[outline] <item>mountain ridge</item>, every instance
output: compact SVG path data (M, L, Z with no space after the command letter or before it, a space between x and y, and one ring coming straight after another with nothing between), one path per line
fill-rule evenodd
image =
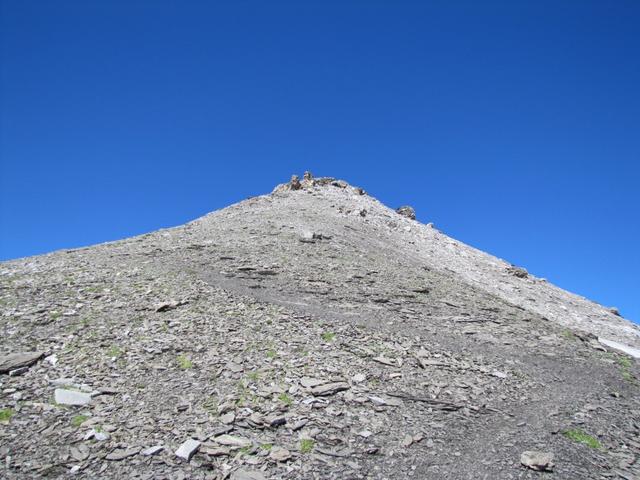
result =
M394 211L345 181L308 175L278 186L271 194L250 198L180 226L104 244L0 263L0 305L4 337L0 361L9 374L2 376L4 427L0 432L0 453L7 478L56 477L72 473L82 478L314 478L538 478L539 470L553 471L553 478L631 478L639 472L640 400L638 393L637 327L601 306L562 290L502 260L468 246L412 219L410 208Z

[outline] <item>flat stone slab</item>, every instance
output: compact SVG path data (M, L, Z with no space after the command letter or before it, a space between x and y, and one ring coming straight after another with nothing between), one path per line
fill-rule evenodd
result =
M192 439L188 439L176 450L175 455L187 461L189 461L199 448L201 444L200 442Z
M127 449L117 449L108 454L105 458L111 461L120 461L127 458L138 454L139 450L138 448L131 448Z
M0 374L8 373L13 370L23 367L27 367L37 362L40 358L44 356L44 352L19 352L17 353L13 353L6 355L0 356Z
M66 405L75 405L79 406L86 405L90 403L92 398L89 393L74 390L60 389L56 389L54 395L56 403Z
M164 446L160 445L156 445L148 448L142 451L141 454L144 456L151 456L155 455L160 452L164 449Z

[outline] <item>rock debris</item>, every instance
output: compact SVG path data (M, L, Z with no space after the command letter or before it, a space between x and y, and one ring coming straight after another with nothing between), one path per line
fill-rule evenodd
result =
M183 225L116 242L0 263L0 315L3 331L0 358L0 478L46 478L263 480L268 479L538 479L638 479L640 451L640 337L638 328L609 309L559 289L520 268L476 250L415 219L413 209L396 212L342 180L306 174L276 187L272 194L255 197Z

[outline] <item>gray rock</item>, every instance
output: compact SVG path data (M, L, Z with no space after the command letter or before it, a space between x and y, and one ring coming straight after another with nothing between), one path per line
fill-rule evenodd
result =
M261 471L256 471L242 470L238 470L231 475L231 480L266 480L266 478Z
M302 187L301 183L298 176L296 175L292 175L292 176L289 183L289 188L292 190L300 190Z
M300 381L300 385L306 388L312 388L328 383L328 381L327 380L319 379L308 377L303 377Z
M251 445L251 441L245 438L225 434L212 439L217 443L222 445L234 447L241 448L247 447Z
M160 445L156 445L148 448L142 451L141 454L144 456L153 456L164 450L164 446Z
M232 412L228 412L221 416L220 415L220 420L223 424L227 425L232 424L235 420L235 414Z
M328 396L333 395L341 391L348 390L350 387L348 383L344 382L334 382L317 386L311 389L311 393L316 396Z
M415 211L411 206L402 206L397 209L396 212L401 215L410 219L415 220L416 216Z
M188 439L176 450L175 455L187 461L190 461L192 457L197 451L200 448L201 442L193 439Z
M292 456L290 451L284 448L278 447L273 447L269 454L269 458L277 462L285 462L289 460Z
M533 470L540 471L552 471L554 466L553 461L554 457L552 453L536 451L526 451L522 453L520 458L521 464Z
M88 393L74 390L60 389L56 389L54 393L54 399L57 404L68 405L72 405L79 406L91 404L92 396Z
M0 356L0 374L6 373L24 367L30 366L44 356L44 352L39 352L21 352Z
M120 448L114 450L104 458L111 461L120 461L127 458L138 454L139 450L138 448L128 448L126 449Z

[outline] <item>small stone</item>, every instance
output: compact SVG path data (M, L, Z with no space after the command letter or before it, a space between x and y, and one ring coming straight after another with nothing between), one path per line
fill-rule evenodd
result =
M352 381L355 383L361 383L365 381L366 380L366 376L364 374L360 373L358 374L357 374L352 377Z
M368 438L373 435L374 435L374 433L368 430L363 430L357 433L357 435L364 438Z
M266 480L266 477L259 471L238 470L231 475L231 480Z
M291 428L291 430L295 431L299 430L305 426L308 422L310 420L306 419L302 419L296 422L295 422Z
M163 302L156 305L155 307L155 311L158 312L163 312L167 311L172 310L187 303L186 301L166 301L168 302Z
M158 445L147 448L140 453L144 456L153 456L157 454L163 450L165 446Z
M305 387L306 388L313 388L320 385L326 384L328 382L325 380L308 377L303 377L300 381L301 386Z
M240 365L238 364L233 362L229 362L226 367L226 368L234 373L239 373L243 371L245 369Z
M374 405L379 406L390 406L397 407L402 405L402 403L399 399L384 398L376 396L369 396L368 398Z
M270 452L269 458L277 462L285 462L291 458L291 452L285 448L277 447L273 447Z
M374 357L373 360L379 363L389 366L397 366L396 362L383 356L377 356L379 357Z
M109 439L110 437L110 435L108 433L100 431L95 431L93 438L97 441L105 441Z
M537 451L526 451L521 454L520 462L525 466L533 470L540 471L552 471L554 465L553 460L554 457L552 453L543 452Z
M86 405L90 403L92 398L90 394L88 393L72 390L60 389L56 389L54 393L55 402L58 404L69 405Z
M492 376L503 379L507 378L507 374L503 372L496 370L495 370L491 372L491 374Z
M411 206L402 206L397 209L396 212L401 215L410 219L415 220L416 216L415 211Z
M116 449L107 455L105 459L113 461L119 461L132 456L136 455L140 450L136 448L130 448L128 449Z
M45 361L50 364L50 365L55 366L58 361L58 358L56 354L52 354L44 358L44 362Z
M206 443L201 446L199 451L204 454L211 456L217 457L222 456L226 456L231 454L231 449L208 443Z
M89 456L90 453L89 448L84 445L83 445L76 446L72 446L70 449L70 455L77 461L81 461L79 462L86 460Z
M9 374L10 377L20 376L27 372L29 369L29 367L21 367L10 371Z
M312 388L311 393L316 396L328 396L333 395L341 391L348 390L350 387L348 383L344 382L334 382L331 383L320 385L316 387Z
M218 437L214 438L214 441L219 444L233 447L242 448L247 447L251 445L251 441L245 438L228 435L225 434Z
M407 435L402 439L401 444L404 448L411 446L414 442L414 440L412 436L411 435Z
M187 461L187 462L191 460L192 456L196 453L199 448L201 444L199 441L192 439L188 439L176 450L175 455Z
M264 418L264 423L268 425L273 428L277 428L279 426L286 424L286 419L284 416L280 415L271 415Z
M220 417L220 421L224 424L227 425L232 424L235 420L235 414L232 412L228 412Z

